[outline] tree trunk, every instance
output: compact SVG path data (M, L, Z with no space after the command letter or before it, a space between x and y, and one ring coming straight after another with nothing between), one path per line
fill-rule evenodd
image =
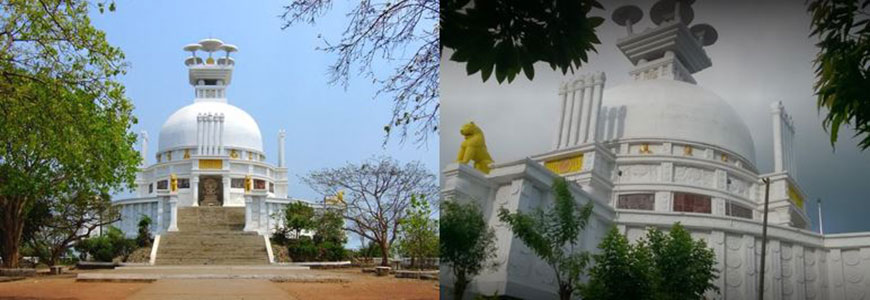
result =
M386 242L387 241L381 241L379 244L381 249L382 255L381 254L382 260L381 266L389 266L389 259L388 261L389 253L389 248Z
M19 255L20 241L23 229L24 222L17 212L19 211L18 206L13 204L5 206L3 209L4 214L2 222L2 242L3 246L0 255L3 259L3 264L1 265L5 268L17 268L19 265ZM7 201L17 201L12 199L4 199Z
M462 274L456 274L456 280L454 284L453 297L454 300L460 300L463 298L464 292L467 286L468 282L465 278L465 273L460 273Z
M560 300L570 300L572 295L572 292L567 285L561 284L560 283L559 290L559 294Z

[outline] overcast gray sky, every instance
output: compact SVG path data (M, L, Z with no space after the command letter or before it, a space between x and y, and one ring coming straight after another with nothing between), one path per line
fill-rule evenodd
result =
M870 152L858 152L852 129L843 129L835 153L821 125L822 116L816 109L812 88L814 80L812 60L817 50L812 39L808 38L810 19L804 8L804 1L719 1L701 0L694 3L695 18L692 24L709 23L719 32L718 43L705 48L714 65L694 75L699 85L713 91L732 105L749 127L756 147L756 166L762 174L772 170L772 128L769 110L770 102L782 101L795 121L796 133L795 149L798 161L799 184L808 195L807 212L813 220L813 229L818 227L815 198L822 198L825 233L870 231L870 197L868 191L870 180ZM570 77L549 69L547 64L536 64L535 81L529 82L521 73L513 83L499 85L493 78L482 84L479 74L467 77L464 65L448 60L452 52L445 48L441 66L441 115L440 168L454 161L461 138L458 127L472 120L484 129L489 150L496 162L508 162L551 150L554 126L553 117L558 115L557 89L560 82ZM606 89L627 82L631 64L615 46L616 39L626 36L625 29L613 23L609 17L612 10L630 1L603 1L607 10L594 13L608 19L597 31L602 44L597 47L598 51L579 72L604 71L607 76ZM653 26L647 14L654 1L635 2L644 12L644 19L634 27L636 32Z

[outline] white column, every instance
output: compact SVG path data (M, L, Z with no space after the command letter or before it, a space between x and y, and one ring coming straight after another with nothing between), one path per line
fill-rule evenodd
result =
M157 219L156 217L157 232L158 234L164 230L164 225L163 227L164 222L163 217L164 212L163 199L161 198L162 199L158 199L157 206Z
M573 107L572 112L571 126L569 131L570 133L569 147L577 144L579 133L579 125L582 120L581 119L582 110L584 101L587 101L584 97L585 93L585 82L586 78L584 76L580 76L577 80L578 80L575 85L575 94Z
M227 174L226 174L222 176L222 184L223 202L223 206L227 206L227 204L230 199L230 195L231 177Z
M198 206L199 197L198 196L199 175L192 175L190 179L190 181L192 192L191 191L192 199L192 206Z
M559 112L560 114L559 123L558 121L553 147L554 150L559 149L562 139L562 132L563 130L566 111L567 91L567 83L562 83L559 90L560 108Z
M222 112L220 115L219 121L220 125L218 135L218 149L217 154L219 155L223 155L224 145L222 136L223 138L224 125L225 117Z
M588 142L596 142L598 139L598 126L602 96L604 85L606 79L604 73L600 71L594 78L594 93L592 105L590 113L589 131L587 139Z
M773 135L774 157L774 172L779 172L783 171L784 167L783 162L783 153L782 144L783 140L782 129L781 113L782 109L782 102L774 102L771 106L771 110L773 126Z
M580 128L579 132L580 136L578 138L577 144L581 144L586 142L589 138L589 131L590 125L589 123L591 118L593 97L594 95L594 76L588 76L586 84L584 88L584 103L582 107L583 110L580 124Z
M166 230L171 232L178 231L177 223L178 211L178 203L177 194L174 193L169 196L170 212L169 228Z
M247 232L252 231L256 231L253 225L253 215L252 217L253 201L251 194L245 194L244 198L245 204L245 226L243 230Z
M563 115L564 113L560 143L561 147L564 148L569 145L569 140L571 124L572 113L574 104L574 99L576 95L576 91L573 87L575 83L570 81L565 101L566 105L565 109L563 111Z
M282 167L281 168L285 167L285 140L286 134L285 130L281 129L280 131L279 129L278 140L278 156L279 154L278 163L278 167Z
M197 155L203 155L203 119L202 114L198 114L197 117Z
M266 207L265 196L257 197L259 212L258 232L262 235L265 235L268 229L266 225L268 216L266 211Z
M142 165L145 166L147 165L146 160L147 162L148 142L149 139L147 131L143 130L141 132L141 147Z

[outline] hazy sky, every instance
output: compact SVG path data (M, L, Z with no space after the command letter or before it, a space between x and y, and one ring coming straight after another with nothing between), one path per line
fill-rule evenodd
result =
M793 118L796 126L795 152L798 160L799 184L808 196L806 210L812 220L813 228L817 228L816 198L822 198L825 233L870 231L870 197L866 186L870 177L870 151L862 153L856 149L857 140L850 139L854 131L842 129L835 153L821 125L822 116L816 109L812 88L814 80L812 61L817 50L812 39L808 38L810 19L801 1L702 1L693 4L695 16L692 24L709 23L718 31L719 38L716 44L705 48L714 65L693 75L699 85L716 93L732 105L749 127L756 147L756 166L762 174L773 170L772 129L769 105L775 101L782 101ZM480 75L467 76L463 65L448 60L450 53L446 49L442 59L441 76L442 108L441 121L440 168L453 161L461 139L458 128L471 119L484 129L489 150L496 162L508 162L551 150L555 121L559 111L557 92L559 83L569 78L543 64L536 65L534 82L529 82L521 73L512 84L497 84L493 76L487 83L481 83ZM602 44L597 47L598 51L579 72L604 71L607 76L606 88L629 82L628 72L632 66L615 46L616 40L627 35L625 29L609 20L612 10L630 1L603 1L607 10L594 13L608 19L597 31ZM634 27L636 32L654 26L647 15L654 1L643 1L637 4L644 12L644 19Z
M134 126L135 133L146 129L150 136L148 163L154 163L160 126L174 111L193 102L194 90L188 83L188 72L182 61L191 54L181 49L185 45L210 36L239 47L239 52L233 54L236 64L232 82L227 91L229 102L253 115L260 128L268 161L277 165L277 131L286 128L286 157L290 180L289 195L314 201L323 198L298 180L298 176L321 168L342 166L347 162L359 162L374 155L386 154L404 162L419 160L434 174L438 171L437 136L433 136L422 149L411 142L404 145L392 143L383 148L383 125L389 121L392 104L387 98L372 100L376 88L369 79L354 78L347 90L328 84L327 68L334 60L334 55L314 49L323 45L317 35L334 42L339 38L347 23L345 15L350 10L345 1L335 1L331 11L315 25L301 24L282 31L279 15L290 1L118 1L116 12L103 14L92 13L92 20L97 28L104 30L110 43L122 48L130 65L129 72L121 78L135 106L134 112L140 123ZM375 72L388 73L393 69L391 65L381 62Z

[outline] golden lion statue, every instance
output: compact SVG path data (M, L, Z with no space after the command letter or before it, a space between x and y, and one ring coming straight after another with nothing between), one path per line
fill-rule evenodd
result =
M460 132L464 137L465 139L462 143L458 154L457 161L462 164L466 164L473 160L474 162L474 167L485 174L489 174L490 170L489 165L493 162L491 157L487 150L483 133L481 129L474 124L474 122L469 122L461 127Z

